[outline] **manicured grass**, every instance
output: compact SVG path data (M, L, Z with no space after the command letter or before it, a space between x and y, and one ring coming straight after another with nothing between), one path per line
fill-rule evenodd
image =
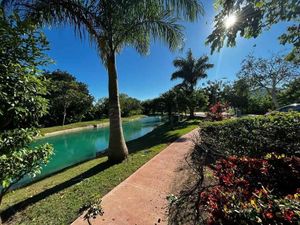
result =
M92 121L88 121L80 122L69 124L62 126L57 126L42 128L40 130L42 135L43 134L59 131L66 130L74 128L84 127L89 126L101 124L108 124L109 120L106 118L104 119L96 120ZM133 116L122 118L123 122L125 122L137 119L144 117L144 115L135 115Z
M26 187L10 193L4 197L1 209L4 210L4 217L10 215L11 221L6 222L10 224L69 224L79 216L78 211L83 205L93 200L100 198L125 179L145 163L161 151L169 144L198 126L198 120L190 120L179 124L178 126L172 128L168 125L163 125L157 128L148 134L138 139L128 142L128 146L130 153L128 160L120 164L110 166L107 162L107 157L103 157L88 161ZM9 205L13 207L8 210Z

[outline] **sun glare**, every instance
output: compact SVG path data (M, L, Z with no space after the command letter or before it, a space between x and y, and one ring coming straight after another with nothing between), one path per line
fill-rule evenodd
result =
M227 29L231 28L237 21L237 16L235 14L231 14L224 18L224 24L226 28Z

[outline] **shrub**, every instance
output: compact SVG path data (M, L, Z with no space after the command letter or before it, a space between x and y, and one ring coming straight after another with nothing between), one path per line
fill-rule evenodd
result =
M205 122L200 125L200 129L201 145L212 151L227 155L237 155L241 156L245 155L252 156L260 156L272 152L289 155L300 155L300 113L294 112L290 112L288 113L277 113L268 115L226 120L217 122Z
M220 102L218 102L209 108L209 112L207 114L208 118L213 121L220 121L224 119L223 113L228 109L228 105L227 104L223 104Z
M233 156L226 159L219 160L212 168L217 179L217 184L208 188L200 193L200 206L207 212L206 223L211 224L235 225L240 224L297 224L300 218L300 191L299 187L300 181L300 158L295 157L291 158L282 156L270 155L268 158L260 159L246 157L238 158Z

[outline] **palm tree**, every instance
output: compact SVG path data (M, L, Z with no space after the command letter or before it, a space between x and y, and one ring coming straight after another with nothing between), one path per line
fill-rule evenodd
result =
M91 43L96 44L99 55L108 72L109 84L109 107L110 135L108 151L109 160L113 162L121 162L128 156L128 150L125 141L122 128L118 87L118 76L116 66L116 56L125 46L132 46L141 54L148 54L151 40L155 40L160 39L167 43L170 49L174 50L182 45L183 39L182 26L177 23L178 19L184 19L190 21L196 20L203 12L203 6L196 0L94 0L2 0L2 6L13 6L21 12L25 12L25 16L36 21L40 24L63 25L68 24L73 26L76 34L82 39L87 34Z
M189 49L186 58L181 58L183 57L173 60L173 64L178 70L174 72L171 76L171 80L180 79L184 80L177 86L180 87L184 90L185 90L186 95L192 99L192 96L195 90L195 88L199 79L202 79L207 77L207 75L206 71L214 66L213 64L208 63L209 58L207 57L209 56L203 56L196 60L193 56L191 49ZM189 104L190 116L190 117L194 117L194 104Z

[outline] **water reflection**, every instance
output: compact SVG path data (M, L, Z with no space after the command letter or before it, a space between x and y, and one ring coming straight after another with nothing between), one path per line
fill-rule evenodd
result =
M34 179L37 179L55 172L67 167L91 158L95 157L97 152L101 152L107 148L109 139L109 130L108 126L103 128L99 128L91 129L55 136L45 138L37 140L33 145L38 145L46 143L49 143L53 145L55 154L47 165L42 168L42 173ZM161 117L147 117L134 121L124 123L123 126L124 134L126 141L132 140L140 137L151 131L156 127L162 123ZM17 186L23 185L33 180L29 177L25 177Z

